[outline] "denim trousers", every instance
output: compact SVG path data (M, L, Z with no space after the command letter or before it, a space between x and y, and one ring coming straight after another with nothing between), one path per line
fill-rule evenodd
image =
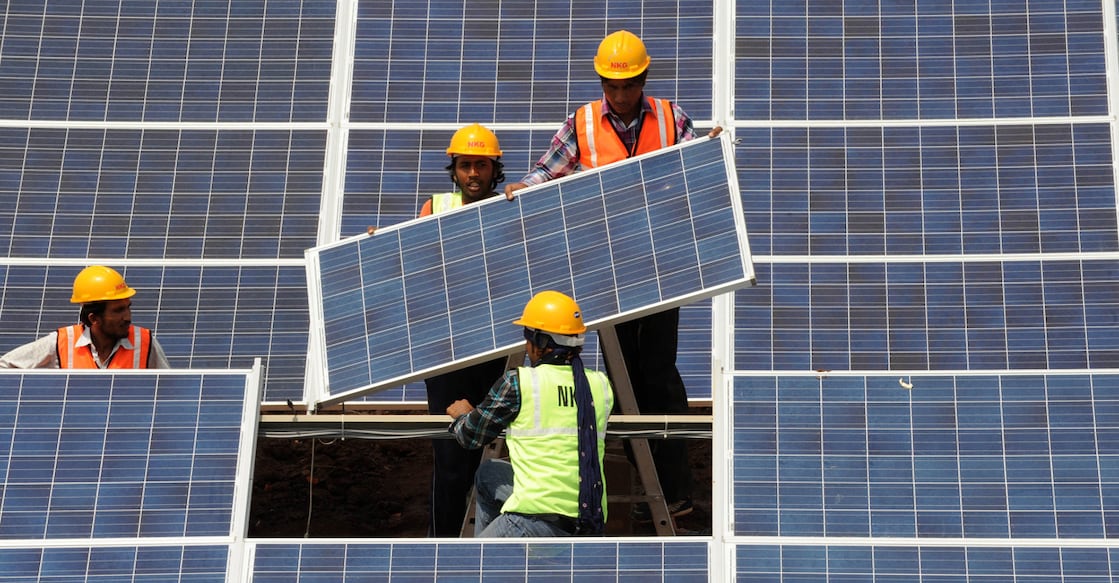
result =
M570 534L553 523L523 515L501 513L501 507L513 492L513 467L507 460L487 460L480 465L475 476L476 498L475 525L475 537L553 537L570 536Z

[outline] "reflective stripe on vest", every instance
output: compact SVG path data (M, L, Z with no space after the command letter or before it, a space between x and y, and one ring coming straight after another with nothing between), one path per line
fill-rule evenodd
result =
M448 211L462 207L463 204L461 192L454 192L450 193L444 193L432 195L431 200L432 201L431 208L432 214L436 214Z
M560 514L572 517L578 516L579 477L578 463L577 409L574 396L574 379L570 366L543 365L518 368L521 404L519 413L507 429L506 441L514 471L513 493L503 505L502 511L529 514ZM585 370L595 405L600 466L604 457L606 424L613 405L613 394L606 376L599 371ZM605 512L606 499L604 490L603 507Z
M57 349L60 369L94 369L99 368L92 354L92 346L83 347L80 351L75 344L81 336L84 328L80 323L58 329ZM134 349L127 349L122 346L118 348L104 368L111 369L137 369L148 368L151 339L151 331L135 325L129 327L129 337Z
M602 101L598 100L584 105L576 111L575 128L577 134L581 168L585 169L596 167L626 159L630 155L610 121L603 114ZM668 100L645 97L653 111L644 113L634 155L651 152L676 143L676 128L671 106Z

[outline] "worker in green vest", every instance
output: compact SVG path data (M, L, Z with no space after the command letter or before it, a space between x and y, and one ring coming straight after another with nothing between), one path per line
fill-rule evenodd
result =
M571 297L553 290L537 293L524 307L523 315L512 323L524 327L525 349L531 365L506 372L477 406L465 399L454 402L445 410L454 420L450 428L459 444L470 449L481 448L505 431L510 460L490 460L479 467L475 478L476 496L475 535L481 537L505 537L602 535L606 518L606 489L602 462L607 421L613 405L613 391L606 374L584 368L580 357L586 330L579 307Z
M452 192L433 195L423 206L419 216L442 213L494 196L498 184L504 179L500 145L495 134L480 124L472 123L455 132L446 151L451 160L447 168L456 189ZM466 513L468 496L481 458L481 450L467 450L450 440L432 440L433 460L430 500L430 519L428 535L438 537L459 537ZM451 403L461 398L480 403L495 379L501 376L505 369L506 359L501 357L424 379L429 413L442 415Z
M496 134L476 122L460 129L454 134L446 151L451 160L447 168L455 188L453 192L437 194L428 199L421 209L420 216L425 216L454 209L495 195L497 187L504 179L503 164L500 159L502 153Z

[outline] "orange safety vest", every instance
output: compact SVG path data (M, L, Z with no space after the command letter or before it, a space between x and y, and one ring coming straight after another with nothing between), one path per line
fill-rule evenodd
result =
M93 356L91 347L83 347L79 350L76 345L84 328L82 324L76 324L58 329L57 351L60 368L65 369L70 368L93 369L99 368ZM148 369L151 341L151 331L145 328L131 325L128 334L134 349L127 349L122 346L116 350L106 368L113 369Z
M628 158L630 154L614 129L611 123L603 114L603 100L597 100L580 107L575 114L575 129L577 133L580 163L584 169L597 167ZM651 152L672 145L676 143L676 125L672 112L671 103L667 100L645 97L653 110L644 114L634 155Z

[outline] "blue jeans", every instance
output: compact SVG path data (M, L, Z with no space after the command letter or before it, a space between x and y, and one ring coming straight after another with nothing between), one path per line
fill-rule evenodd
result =
M571 536L568 532L552 523L523 515L501 513L501 508L513 491L513 467L507 460L487 460L480 465L475 475L476 499L475 524L475 537L548 537Z

